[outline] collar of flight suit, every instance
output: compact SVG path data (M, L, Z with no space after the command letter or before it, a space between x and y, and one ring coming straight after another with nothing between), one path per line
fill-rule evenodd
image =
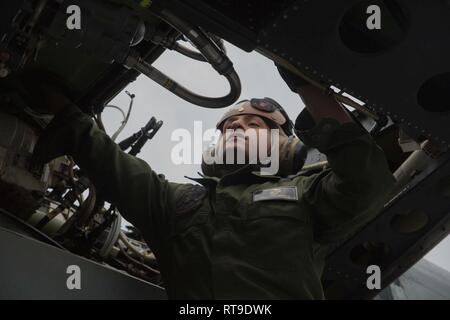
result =
M220 178L212 176L207 176L199 172L198 173L199 177L190 177L186 176L184 177L200 184L207 188L215 188L219 185L225 186L230 185L236 184L247 183L264 182L270 180L280 180L282 177L275 175L262 175L259 168L255 168L255 165L248 164L228 174L227 174Z

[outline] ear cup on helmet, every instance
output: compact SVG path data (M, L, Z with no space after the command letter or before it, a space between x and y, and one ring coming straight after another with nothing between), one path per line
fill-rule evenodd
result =
M307 147L295 136L292 135L288 137L280 137L279 148L279 170L278 175L285 177L299 172L303 166L306 160L307 154Z

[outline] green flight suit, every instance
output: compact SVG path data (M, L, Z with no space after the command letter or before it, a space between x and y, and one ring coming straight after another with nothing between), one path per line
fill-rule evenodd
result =
M64 154L73 156L76 162L87 174L105 199L117 205L122 215L141 231L157 258L169 297L173 299L233 299L237 298L272 299L324 299L321 281L326 249L330 245L346 238L373 218L380 211L395 180L390 172L382 150L376 145L368 133L355 123L340 125L335 119L324 119L311 129L301 135L302 141L325 153L332 169L310 176L299 175L289 178L259 175L247 166L222 178L204 177L196 180L203 185L173 183L166 180L164 176L154 172L146 162L121 151L117 145L97 127L90 117L72 106L53 120L41 137L35 151L36 157L43 162Z

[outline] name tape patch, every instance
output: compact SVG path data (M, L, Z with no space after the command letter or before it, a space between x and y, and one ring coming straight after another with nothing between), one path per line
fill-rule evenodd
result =
M289 186L287 187L279 187L267 189L257 190L253 192L253 202L262 201L272 200L276 200L297 201L298 199L298 194L296 186Z

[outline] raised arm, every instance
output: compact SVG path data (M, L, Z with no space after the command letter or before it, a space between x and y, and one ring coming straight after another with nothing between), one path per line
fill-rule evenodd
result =
M295 125L296 133L303 142L325 154L331 168L319 174L300 180L304 191L304 200L314 213L312 218L315 237L318 242L332 242L344 239L372 219L382 208L390 191L395 183L395 179L389 169L384 153L364 128L353 121L347 110L332 97L325 94L317 88L310 85L302 79L296 79L295 76L284 74L281 70L282 77L288 79L291 89L298 93L304 102L306 107L297 118Z
M99 129L91 117L83 113L73 103L67 103L65 107L59 111L41 136L35 149L35 157L43 163L59 156L70 155L91 180L103 198L116 205L123 216L142 231L151 247L159 247L161 241L169 230L169 215L173 202L172 198L175 191L180 185L168 182L163 175L156 174L145 161L129 155L121 150L103 131Z

